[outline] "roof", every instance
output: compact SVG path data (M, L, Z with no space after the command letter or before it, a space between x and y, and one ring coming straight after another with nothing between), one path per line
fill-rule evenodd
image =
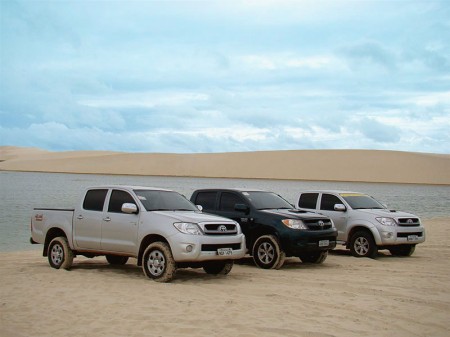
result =
M366 193L352 191L344 190L307 190L299 192L302 193L323 193L340 194L347 194L345 193L354 194L364 194Z
M146 190L165 191L173 191L173 190L155 187L142 186L126 185L102 185L98 186L91 186L86 189L93 189L115 189L136 190Z
M272 192L270 191L252 188L242 188L236 187L234 188L212 188L198 189L195 191L226 191L245 192Z

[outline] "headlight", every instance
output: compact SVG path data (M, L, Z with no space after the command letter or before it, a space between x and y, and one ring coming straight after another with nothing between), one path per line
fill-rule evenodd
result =
M173 224L181 233L195 235L201 235L203 234L202 231L198 225L194 223L190 223L182 222L180 223L175 223Z
M391 218L381 217L376 218L376 220L381 224L385 226L395 226L396 224L395 220Z
M300 220L294 219L283 219L282 222L284 225L292 229L308 229L304 223Z

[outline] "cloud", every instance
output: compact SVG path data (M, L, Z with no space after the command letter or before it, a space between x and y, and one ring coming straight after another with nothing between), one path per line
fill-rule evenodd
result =
M397 57L394 52L388 49L379 43L374 41L366 41L342 47L339 52L342 55L347 58L349 66L352 68L360 69L361 67L372 66L376 66L389 71L394 71L397 67Z
M89 2L89 12L84 2L68 1L62 3L15 1L0 1L2 15L0 37L2 48L0 67L0 140L2 144L37 146L49 149L102 149L128 151L184 152L208 152L316 148L362 148L441 152L449 152L448 123L450 112L449 94L450 72L449 65L448 6L444 1L423 2L337 1L305 1L159 2Z

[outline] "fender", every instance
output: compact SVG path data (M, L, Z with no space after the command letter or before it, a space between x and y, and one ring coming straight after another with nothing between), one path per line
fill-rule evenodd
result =
M366 220L356 219L348 222L345 235L346 235L347 240L347 244L349 242L350 238L349 234L352 232L354 228L358 227L362 227L367 229L371 232L376 244L378 245L382 245L382 243L380 235L378 230L374 224Z

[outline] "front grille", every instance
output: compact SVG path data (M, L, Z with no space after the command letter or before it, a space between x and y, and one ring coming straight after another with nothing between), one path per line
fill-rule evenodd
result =
M204 227L204 231L205 235L236 235L237 233L237 226L234 224L206 224Z
M307 226L310 230L316 231L320 230L324 230L332 228L332 225L331 220L327 219L310 219L306 220L303 220L303 221Z
M241 245L240 243L236 243L234 244L202 244L201 249L203 251L217 251L217 249L224 248L232 248L233 250L237 250L241 249Z
M423 232L412 232L410 233L397 233L397 237L402 238L406 238L410 235L418 235L416 236L421 237L423 236Z
M417 218L398 218L398 225L401 226L407 226L409 227L414 226L420 226L420 220Z

